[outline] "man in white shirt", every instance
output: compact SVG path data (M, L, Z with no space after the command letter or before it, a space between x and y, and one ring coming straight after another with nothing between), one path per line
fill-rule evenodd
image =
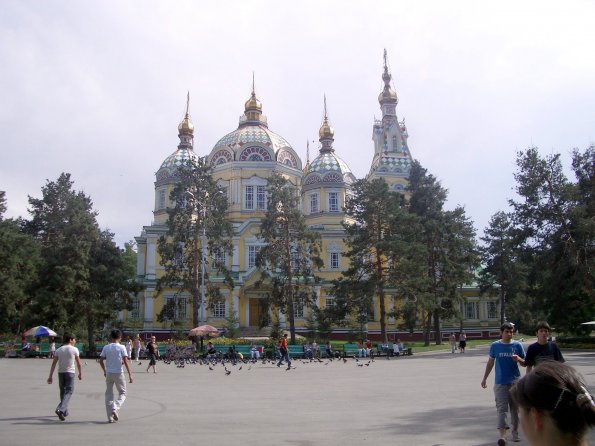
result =
M110 336L113 342L104 346L100 355L100 365L104 373L106 380L106 385L105 400L108 422L112 423L119 420L119 416L118 412L126 398L126 381L124 377L123 369L122 365L124 365L128 373L130 383L134 383L129 365L129 358L125 347L120 344L121 336L120 330L112 330ZM115 385L118 392L118 399L114 400L113 386Z
M60 396L60 402L55 411L60 420L63 422L68 415L68 404L74 390L75 376L75 362L78 369L78 379L82 380L82 372L78 349L74 346L76 342L75 337L70 335L64 335L64 344L56 351L52 363L47 383L52 385L53 379L53 373L58 363L58 373Z

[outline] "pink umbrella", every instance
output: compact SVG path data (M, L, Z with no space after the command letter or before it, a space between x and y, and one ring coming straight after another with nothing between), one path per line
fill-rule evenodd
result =
M216 328L210 325L202 325L197 327L190 330L189 335L189 336L208 337L214 338L219 336L219 330Z

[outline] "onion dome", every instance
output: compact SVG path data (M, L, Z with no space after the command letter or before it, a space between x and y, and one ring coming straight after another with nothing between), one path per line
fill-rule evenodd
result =
M176 150L163 161L156 175L158 182L165 181L172 177L177 169L192 159L197 161L198 157L193 150L193 140L194 126L190 120L189 111L189 93L187 99L187 104L185 116L178 126L178 134L180 142Z
M302 170L301 161L291 145L282 137L269 129L266 116L262 115L262 104L256 97L253 84L251 96L245 104L245 113L240 117L238 128L221 138L212 149L207 161L213 167L223 164L233 162L277 162L296 169Z
M385 48L384 53L384 69L383 73L382 78L384 82L384 86L383 91L379 94L378 99L381 104L388 103L398 104L398 99L396 91L392 88L390 84L392 77L388 70L387 57L387 53Z
M194 126L191 121L188 113L187 113L182 121L178 126L179 135L180 134L186 134L193 135L194 131Z
M324 116L323 123L319 131L320 140L321 144L320 153L309 165L305 170L302 182L304 186L322 183L331 184L335 186L339 185L350 184L356 179L347 164L336 154L333 146L334 129L329 124L326 107L326 96L324 103Z

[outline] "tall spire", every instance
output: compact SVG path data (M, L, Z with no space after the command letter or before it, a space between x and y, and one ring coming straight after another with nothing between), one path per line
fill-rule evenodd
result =
M240 119L240 125L251 123L252 124L257 123L260 125L266 125L266 117L262 116L262 105L260 101L256 98L255 89L255 77L253 71L252 87L251 96L245 103L245 108L244 115Z
M330 126L327 113L326 95L324 95L324 116L323 123L319 130L319 141L321 142L322 146L320 150L321 153L326 152L333 151L332 144L334 140L334 129Z
M183 144L192 145L192 142L194 130L194 126L190 120L189 111L189 100L190 102L189 90L187 93L187 99L185 116L178 126L178 130L182 145Z
M385 48L383 56L384 62L382 78L384 83L383 91L379 94L378 99L384 116L388 115L393 116L396 114L396 106L398 102L397 94L391 85L392 76L389 71L388 66L387 50Z

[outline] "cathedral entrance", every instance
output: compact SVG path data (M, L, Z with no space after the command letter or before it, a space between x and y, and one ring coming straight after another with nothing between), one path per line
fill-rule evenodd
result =
M260 298L249 298L249 327L257 327L259 326L261 311Z

